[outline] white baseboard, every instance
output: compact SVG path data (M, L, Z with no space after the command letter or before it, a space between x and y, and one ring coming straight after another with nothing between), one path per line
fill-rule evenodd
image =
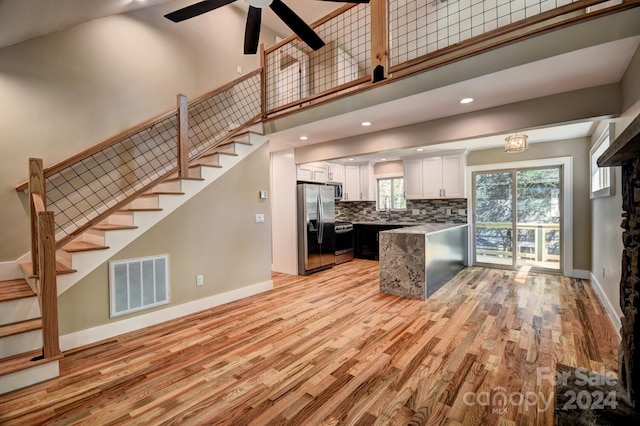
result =
M60 336L61 351L65 351L90 344L116 336L198 312L227 303L268 291L273 290L273 281L269 280L238 289L204 298L141 315L92 328Z
M591 272L587 270L573 269L571 273L566 275L575 278L576 278L588 280L591 279Z
M590 272L590 279L593 288L596 294L600 300L605 309L614 328L619 338L621 338L620 331L622 325L620 319L620 317L615 308L604 292L600 284L594 274Z

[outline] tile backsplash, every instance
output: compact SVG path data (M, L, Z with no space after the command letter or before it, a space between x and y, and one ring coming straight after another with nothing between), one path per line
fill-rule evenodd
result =
M336 220L343 221L392 221L407 222L430 223L467 223L467 199L462 198L460 199L443 199L407 200L407 210L393 210L388 214L384 211L376 211L376 201L344 202L339 200L336 204Z

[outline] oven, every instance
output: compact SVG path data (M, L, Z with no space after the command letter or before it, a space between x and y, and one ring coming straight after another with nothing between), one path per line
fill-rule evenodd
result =
M354 238L353 225L349 222L345 222L335 221L335 263L337 264L346 262L354 258Z

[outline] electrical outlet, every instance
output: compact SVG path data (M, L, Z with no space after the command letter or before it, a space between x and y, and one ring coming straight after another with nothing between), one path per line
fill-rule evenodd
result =
M196 284L197 286L201 286L204 285L204 279L203 275L197 275L196 280Z
M415 216L415 215L419 215L420 214L420 210L418 209L412 209L412 210L411 214Z
M264 223L265 220L264 215L265 214L255 214L255 223Z
M446 210L446 214L449 215L453 214L452 213L452 209L451 208L447 208Z
M462 216L466 216L466 209L458 209L458 215Z

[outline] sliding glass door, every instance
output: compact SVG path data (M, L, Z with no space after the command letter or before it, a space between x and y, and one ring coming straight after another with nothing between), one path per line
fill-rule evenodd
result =
M561 167L546 167L542 168L519 169L479 172L473 173L474 239L474 264L515 268L526 266L542 270L561 271L561 187Z

